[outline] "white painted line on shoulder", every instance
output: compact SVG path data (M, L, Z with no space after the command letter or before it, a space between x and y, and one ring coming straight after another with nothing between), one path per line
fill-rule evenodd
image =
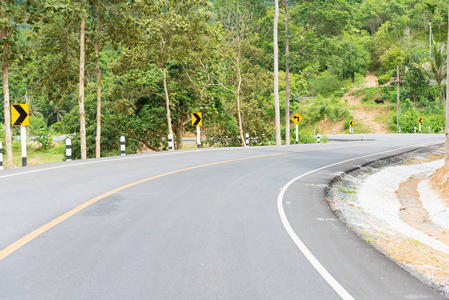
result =
M430 146L436 144L436 143L425 144L402 147L390 150L368 155L358 157L346 160L318 168L301 175L293 179L282 188L278 196L277 201L278 212L285 229L291 238L306 258L318 272L343 300L355 300L344 288L324 267L316 258L297 235L291 226L286 215L283 204L284 194L292 184L300 179L309 175L328 168L356 160L397 151L408 148Z

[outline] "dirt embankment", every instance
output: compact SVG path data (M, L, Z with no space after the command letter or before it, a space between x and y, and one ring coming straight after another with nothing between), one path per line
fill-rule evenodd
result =
M429 150L421 150L395 158L390 161L380 161L351 173L335 184L329 192L329 201L330 205L340 218L358 233L361 237L409 271L434 288L449 296L449 231L444 224L433 222L423 203L431 197L426 194L419 195L422 190L418 187L423 183L434 187L433 191L437 194L441 192L439 199L448 207L449 183L447 176L449 172L449 165L435 171L422 171L419 164L442 159L444 153L442 148L435 147ZM414 175L406 175L396 190L391 190L391 201L398 201L397 221L388 222L377 214L373 215L371 209L364 206L361 193L365 184L369 184L371 176L381 174L381 168L393 165L417 170ZM404 235L403 226L409 226L408 233ZM393 225L403 222L402 229ZM389 210L384 212L388 215L396 213ZM436 243L442 247L431 247ZM383 194L383 198L390 199L390 197ZM368 198L376 199L372 195ZM410 232L416 232L410 236ZM431 243L426 242L431 239Z

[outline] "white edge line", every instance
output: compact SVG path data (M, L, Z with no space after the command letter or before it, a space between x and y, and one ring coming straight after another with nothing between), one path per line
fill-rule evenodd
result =
M315 169L299 176L293 179L284 186L278 196L277 203L278 211L282 222L288 234L307 259L318 272L326 281L338 294L343 300L355 300L335 279L316 258L305 245L297 235L291 226L285 213L283 205L283 198L286 191L289 187L292 184L296 181L315 172L348 162L360 159L383 154L413 147L415 148L417 145L412 146L408 146L386 151L354 158L332 164ZM431 143L429 144L420 144L419 146L429 146L440 143Z
M102 163L120 160L126 160L141 159L153 157L181 154L190 153L195 153L198 149L193 150L173 151L162 151L145 155L135 154L131 156L115 156L107 158L105 157L99 160L99 159L94 160L85 162L79 160L71 161L66 164L58 166L45 168L34 170L21 172L10 174L0 176L0 179L35 173L41 172L58 169L67 168L86 165ZM201 149L202 152L211 151L227 150L224 148L210 148L206 149ZM233 147L236 149L241 149L246 150L250 148L245 147Z
M0 175L0 179L41 172L58 169L67 168L86 165L102 163L120 160L128 160L150 158L161 156L172 155L179 155L187 153L194 153L198 151L204 152L221 151L232 149L235 150L245 151L251 149L248 147L229 147L227 148L209 148L188 150L176 151L162 151L149 154L145 155L146 154L135 154L128 156L122 156L104 157L100 159L92 159L92 161L73 160L63 165L53 167L49 167L35 170L20 172L4 175ZM251 147L252 149L265 147L263 148L272 147L270 148L282 147L273 145L271 146L255 146ZM312 144L302 144L305 145L314 145ZM10 170L14 170L14 168Z

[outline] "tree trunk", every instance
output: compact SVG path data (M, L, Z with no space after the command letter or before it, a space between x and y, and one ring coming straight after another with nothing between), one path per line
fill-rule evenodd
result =
M99 57L99 45L100 25L100 21L99 8L97 4L97 37L95 45L96 63L96 67L97 89L97 108L96 121L97 125L96 138L96 158L101 158L101 76L102 76L100 68Z
M290 95L290 86L289 63L289 43L288 10L288 0L283 0L284 4L285 22L285 32L286 36L285 45L285 78L286 82L285 97L285 144L290 146L290 105L289 101Z
M81 159L87 159L86 142L85 116L84 103L84 90L85 62L85 19L82 19L81 23L80 38L80 62L79 85L79 104L80 126L80 130L81 152Z
M278 50L278 30L279 8L279 0L275 0L275 8L274 27L273 31L274 49L274 93L275 115L275 123L276 141L276 145L280 146L282 144L281 140L280 125L280 119L279 96L279 68L278 63L279 65Z
M445 164L447 165L449 162L449 104L449 76L449 68L447 68L447 74L446 78L447 82L446 95L446 105L445 103L446 109L446 119L445 138ZM448 50L449 48L449 36L448 34L447 43ZM447 52L447 61L449 61L449 49ZM449 31L449 21L448 23L448 33ZM448 15L449 13L449 7L448 9Z
M96 54L96 67L97 89L97 98L96 119L97 127L96 134L96 158L100 158L101 156L101 77L102 75L100 70L98 52ZM97 47L95 48L98 48L98 44Z
M246 143L243 131L243 125L240 106L240 98L242 79L240 66L241 54L241 44L240 41L238 45L237 66L237 75L238 83L236 92L237 110L239 127L240 137L242 144L242 146L246 147Z
M3 46L2 69L2 77L4 100L4 109L5 129L6 163L5 167L10 168L14 167L13 166L12 147L11 124L10 106L9 89L9 44L5 42ZM8 27L4 26L1 31L1 38L3 39L8 36Z
M183 147L183 143L182 139L183 137L183 133L185 114L185 103L181 104L181 115L180 120L179 118L175 131L176 129L176 148L177 150L181 150Z
M165 93L166 107L166 111L168 126L169 134L172 135L173 135L172 125L171 122L170 103L168 90L167 83L166 69L165 62L163 62L163 84Z

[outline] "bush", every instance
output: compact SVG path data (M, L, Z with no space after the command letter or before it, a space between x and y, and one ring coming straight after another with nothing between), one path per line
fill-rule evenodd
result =
M323 95L328 95L335 91L340 90L343 84L342 83L337 76L330 73L330 72L326 71L318 75L313 76L310 81L310 87L309 89L312 93L314 95L322 94Z
M391 80L389 75L387 74L384 75L379 77L378 80L378 85L384 85L389 82L391 81L389 80Z

